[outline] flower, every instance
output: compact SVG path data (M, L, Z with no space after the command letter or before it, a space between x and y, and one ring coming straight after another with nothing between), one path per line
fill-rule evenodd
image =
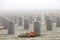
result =
M4 29L4 26L0 26L0 30Z
M35 35L37 33L33 32L29 32L28 34L31 36Z
M37 34L35 32L31 32L33 34Z

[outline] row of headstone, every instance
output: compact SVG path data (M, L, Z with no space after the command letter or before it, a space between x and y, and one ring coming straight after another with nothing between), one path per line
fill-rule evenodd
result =
M14 23L13 22L8 20L3 17L0 16L0 21L1 25L3 25L5 30L6 28L8 30L8 34L14 34Z
M39 33L37 34L41 34L41 29L40 31L41 24L37 21L35 22L34 23L34 32ZM14 23L11 21L9 21L8 26L8 34L14 34ZM25 19L24 22L24 29L29 29L29 23L28 19Z
M9 25L8 28L8 34L14 34L14 24L11 20L8 24ZM40 26L41 24L40 23L36 21L35 23L34 21L34 32L41 34L40 33L41 29L40 31ZM24 19L24 29L29 29L29 20L28 19ZM19 25L22 25L22 19L23 18L19 17Z
M45 17L45 18L47 26L47 30L52 30L52 23L55 23L56 21L56 27L60 27L60 17L56 17L56 18L51 20L50 17L46 16Z
M41 34L39 33L41 33L40 26L41 28L41 24L37 21L41 21L39 20L41 19L37 18L38 19L35 23L34 21L34 32ZM52 30L52 21L47 15L45 18L47 26L47 30ZM8 33L9 34L13 34L14 32L14 23L13 22L9 22ZM24 19L24 29L29 29L29 20L28 19ZM57 17L57 22L56 20L57 23L57 27L60 27L60 17ZM19 23L20 21L19 25L21 25L22 21L22 18L19 18Z
M39 35L41 31L40 29L41 25L40 22L36 21L34 23L34 29L33 27L34 31L34 32L38 33ZM29 31L29 20L28 19L24 19L24 30L28 29Z
M29 22L29 24L32 24L35 19L31 16L28 17L24 16L24 18L28 18ZM22 25L23 21L22 22L23 18L21 17L19 17L18 20L18 25ZM36 19L36 21L41 21L41 17L38 16Z
M42 20L38 17L36 22L34 22L34 32L39 33L42 31L40 29L41 24L39 22L37 22L38 21ZM49 17L46 17L47 30L52 30L52 20ZM24 20L24 29L29 29L29 20L25 18ZM32 18L31 18L32 19ZM21 20L20 21L21 21ZM20 22L21 23L21 22Z
M8 34L14 34L14 23L12 21L9 21L7 22L7 20L4 19L1 19L1 17L0 18L1 20L0 21L3 24L5 22L4 26L5 26L5 28L8 27ZM52 30L52 20L48 16L45 17L46 23L47 24L47 30ZM36 22L34 22L34 32L36 32L36 33L41 33L41 30L40 30L41 24L39 22L36 21ZM29 29L29 20L28 19L24 19L24 29ZM57 17L56 22L57 23L57 27L60 27L60 17ZM23 25L21 24L22 23L22 18L19 17L19 25ZM3 22L3 21L5 21ZM39 21L39 20L38 21ZM6 22L7 22L7 23Z
M56 23L56 27L60 27L60 17L59 16L55 16L54 15L50 16L52 19L52 23ZM47 16L46 14L45 16Z
M34 20L35 19L31 16L28 17L24 16L24 18L22 17L18 17L18 23L19 27L21 25L23 25L24 21L23 23L23 19L24 19L24 20L28 18L29 24L32 24Z
M60 16L58 16L54 18L50 19L50 16L49 18L46 14L45 16L45 20L47 25L47 30L49 28L50 29L51 26L52 28L52 23L56 23L56 27L60 27ZM50 27L48 27L49 25Z
M37 32L35 33L41 34L41 29L40 31L41 24L40 23L36 21L35 23L34 21L34 32ZM52 20L48 17L46 17L46 18L47 30L52 30ZM29 29L29 20L28 19L24 19L24 29ZM12 25L11 27L9 27L8 32L8 34L13 34L14 32L14 31L13 27L15 27L13 25L14 24L10 22L9 24ZM58 25L60 22L59 21L60 19L58 17L57 22L58 27L57 25L58 28L60 25Z
M20 25L18 26L23 25L23 18L22 17L18 17L18 25ZM35 19L31 16L29 16L28 21L29 19L29 24L32 24ZM14 22L17 23L17 18L15 16L14 18ZM39 17L36 18L37 21L41 21L41 18ZM24 18L25 18L25 17L24 16Z
M18 24L18 26L22 26L23 24L23 19L20 15L20 17L13 16L13 18L11 15L10 20L12 21L13 20L15 24Z

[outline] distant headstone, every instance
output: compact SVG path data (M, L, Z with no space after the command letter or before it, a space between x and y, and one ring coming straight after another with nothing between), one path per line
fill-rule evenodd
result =
M29 23L32 24L33 22L33 17L31 15L29 18Z
M60 27L60 17L57 17L56 20L56 27Z
M36 21L41 21L41 18L38 16L36 19Z
M41 27L40 29L41 25L40 23L36 21L35 23L34 21L34 32L39 33L37 34L41 34Z
M52 20L48 17L46 18L47 30L52 30Z
M55 23L57 21L54 19L52 19L52 22Z
M18 24L19 26L23 24L23 20L22 17L19 17L18 20Z
M1 25L3 25L6 30L8 26L7 27L8 21L8 20L3 17L0 16L0 21Z
M14 20L14 17L12 16L10 16L10 20Z
M17 23L17 17L14 17L14 21L16 25Z
M52 22L55 23L56 23L56 17L50 17L52 18Z
M8 30L8 34L14 34L14 23L11 21L9 21Z
M6 30L8 27L8 20L5 19L3 24L5 27Z
M24 29L29 29L29 23L28 19L24 19Z

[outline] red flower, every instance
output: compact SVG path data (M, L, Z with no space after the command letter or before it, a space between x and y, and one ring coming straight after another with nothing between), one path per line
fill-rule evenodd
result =
M31 32L33 34L37 34L35 32Z
M4 26L0 26L0 30L4 29Z
M28 33L31 37L32 36L37 33L34 32L30 32Z

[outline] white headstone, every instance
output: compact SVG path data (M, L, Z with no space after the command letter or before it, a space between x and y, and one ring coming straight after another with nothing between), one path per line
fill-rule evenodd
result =
M29 23L28 19L24 19L24 29L29 29Z
M8 30L8 34L14 34L14 22L10 21L9 20Z
M23 25L23 21L22 17L19 17L18 20L18 24L19 26Z
M60 17L57 17L56 20L56 27L60 27Z
M40 22L36 21L34 23L34 32L39 33L37 34L41 34L41 26Z

